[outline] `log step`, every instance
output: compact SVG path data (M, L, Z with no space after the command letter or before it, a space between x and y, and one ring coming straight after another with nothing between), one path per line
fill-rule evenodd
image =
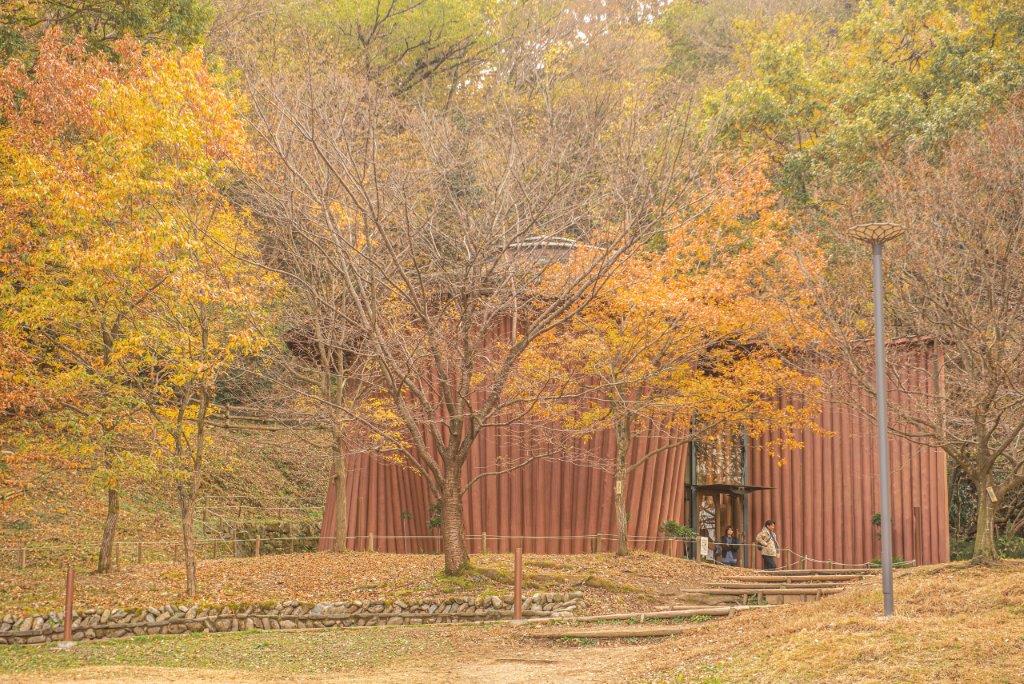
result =
M764 571L764 575L775 576L795 576L812 575L835 574L868 575L880 574L880 570L875 568L836 568L834 569L796 569L769 571Z
M786 588L766 587L768 588L752 589L712 588L701 588L680 590L680 594L701 594L713 596L734 596L761 595L800 595L809 596L837 594L845 590L841 588L810 589L804 588Z
M627 627L611 629L591 630L569 629L551 630L528 632L524 636L546 639L568 638L593 639L646 638L670 636L693 630L694 625L674 625L672 626L644 627Z
M699 606L699 609L710 612L702 613L711 616L719 615L718 610L722 611L721 615L731 615L732 613L753 610L761 610L773 607L768 605L745 605L734 603L730 603L725 605L709 606L707 605ZM667 605L656 606L653 613L647 613L648 616L664 612L683 610L693 610L695 607L688 605L673 604ZM581 621L581 618L577 617L573 621Z
M835 583L840 582L850 582L863 579L866 575L858 574L822 574L798 576L775 576L766 574L764 575L746 575L729 577L727 581L740 582L773 583L797 584L823 582Z
M819 589L841 589L844 585L840 583L800 583L795 585L772 583L767 583L714 582L707 584L708 588L731 589L740 589L756 591L774 590L781 589L805 590L809 593L813 593Z
M705 616L714 617L726 617L731 616L735 613L757 609L762 609L766 606L742 606L738 605L724 606L703 606L676 606L671 608L659 609L649 612L577 616L559 619L563 621L578 622L613 621L620 620L638 620L642 621L671 619L683 617Z

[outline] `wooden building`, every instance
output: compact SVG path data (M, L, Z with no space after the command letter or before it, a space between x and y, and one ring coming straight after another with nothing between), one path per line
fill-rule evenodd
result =
M818 421L821 430L801 434L802 448L771 454L765 446L773 435L751 442L739 439L729 444L682 444L640 465L632 474L627 491L630 542L632 547L681 554L681 543L665 538L658 528L672 519L719 536L727 523L737 528L743 542L750 542L766 518L776 519L781 543L787 550L783 564L806 562L811 567L831 563L860 564L880 556L879 528L872 521L879 508L877 437L871 415L872 397L852 384L842 397L826 396ZM542 460L505 474L480 479L464 497L465 528L470 552L508 552L520 544L527 553L580 553L613 549L614 521L612 472L557 460ZM438 531L430 526L432 500L426 484L412 469L364 456L353 459L349 476L348 548L365 550L372 543L376 551L431 552L439 549ZM894 555L924 564L949 560L948 503L945 455L941 451L892 435ZM500 455L530 446L493 427L480 435L466 464L464 482L479 473L499 469ZM900 363L913 370L902 377L918 384L904 387L909 394L892 393L892 403L907 402L916 390L929 391L940 381L937 355L929 344L902 350ZM333 491L328 491L320 548L329 548L334 535ZM639 439L630 457L637 460L660 444ZM602 433L587 446L596 450L613 449L612 435Z

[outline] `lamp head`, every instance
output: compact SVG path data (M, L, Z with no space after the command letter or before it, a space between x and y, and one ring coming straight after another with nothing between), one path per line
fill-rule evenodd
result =
M871 223L858 224L850 228L848 232L854 238L869 244L883 244L899 237L904 233L903 227L897 224L886 222L875 222Z

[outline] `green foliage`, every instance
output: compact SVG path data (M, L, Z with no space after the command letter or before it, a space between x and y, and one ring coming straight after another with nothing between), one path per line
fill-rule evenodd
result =
M67 34L83 36L91 49L113 52L113 43L130 35L140 41L168 45L187 46L198 42L202 37L212 17L212 9L207 0L14 0L12 9L0 13L0 64L10 58L32 54L43 28L61 27Z
M430 507L428 514L429 515L427 524L430 529L440 528L442 523L442 501L438 498Z
M810 201L817 190L831 182L853 181L875 173L879 162L896 157L912 146L937 155L956 131L977 124L985 114L1024 84L1024 10L1018 2L1002 4L980 0L873 0L862 4L855 15L845 22L815 21L804 16L784 15L766 27L751 21L744 26L745 39L738 53L741 75L706 97L707 114L720 128L722 140L727 145L766 151L778 164L780 184L792 199Z
M697 536L693 529L687 526L674 520L666 520L659 528L662 532L668 536L681 539L692 539Z
M1000 535L995 537L995 544L999 557L1004 558L1024 559L1024 537L1013 535ZM951 543L950 556L952 560L970 560L973 556L974 539L952 539Z

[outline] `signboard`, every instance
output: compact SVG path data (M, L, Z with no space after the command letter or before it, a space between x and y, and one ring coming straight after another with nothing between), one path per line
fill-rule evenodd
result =
M700 549L699 553L700 557L710 558L709 551L710 546L709 543L709 538L704 536L699 537L700 545Z

